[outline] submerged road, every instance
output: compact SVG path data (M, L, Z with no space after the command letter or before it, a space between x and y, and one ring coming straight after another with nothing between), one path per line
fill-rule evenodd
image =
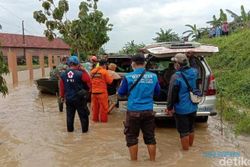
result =
M190 167L207 167L222 166L221 162L224 155L230 153L243 158L247 158L244 152L232 138L230 134L222 136L219 129L220 126L218 118L209 118L208 124L196 124L196 135L194 145L188 152L182 151L180 147L179 138L175 128L170 126L161 126L156 128L157 150L157 155L156 162L152 162L148 161L148 156L146 147L143 143L142 136L140 138L138 162L133 162L129 161L129 154L125 143L125 139L123 133L123 127L124 113L117 110L110 114L108 123L104 124L90 122L90 129L88 133L82 135L78 117L75 121L75 132L71 133L66 132L66 116L65 112L59 112L57 106L57 101L55 96L43 95L40 94L33 83L21 82L18 87L10 89L10 94L5 98L0 97L0 167L14 167L18 166L23 167L65 167L73 166L94 167L128 167L141 166L146 167L157 166L167 167L165 166Z

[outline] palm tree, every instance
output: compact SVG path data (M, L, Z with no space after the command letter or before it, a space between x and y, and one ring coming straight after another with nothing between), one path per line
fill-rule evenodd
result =
M201 38L201 29L198 29L195 23L194 25L186 24L188 25L184 25L190 28L192 30L188 30L184 32L183 31L183 35L188 33L189 34L185 37L190 38L191 36L192 40L196 40Z
M179 41L179 38L177 33L173 32L172 33L172 29L168 29L164 31L161 27L160 30L160 32L156 32L157 37L152 39L157 42L164 42L175 41Z

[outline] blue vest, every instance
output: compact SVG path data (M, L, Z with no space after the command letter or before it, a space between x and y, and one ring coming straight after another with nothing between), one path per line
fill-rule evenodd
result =
M178 85L179 87L179 102L174 104L174 108L176 113L179 114L188 114L197 111L197 104L192 103L192 102L190 99L189 91L187 86L184 80L181 75L180 71L178 71L174 74L178 76L177 77L174 83L174 85ZM187 69L182 71L182 72L185 76L187 78L188 82L192 88L195 88L196 86L196 82L198 74L197 70L193 68L189 68Z
M87 84L82 81L82 71L80 71L72 69L69 69L67 70L61 74L61 79L62 79L64 84L64 88L65 96L66 100L75 100L77 92L81 90L82 89L88 90Z
M156 74L150 72L146 72L143 77L139 82L133 89L130 93L130 95L128 98L128 111L138 111L138 112L142 111L149 110L153 111L153 102L154 90L158 81ZM132 85L139 77L144 70L144 68L139 68L134 71L135 72L128 73L125 77L127 81L128 85L128 91Z

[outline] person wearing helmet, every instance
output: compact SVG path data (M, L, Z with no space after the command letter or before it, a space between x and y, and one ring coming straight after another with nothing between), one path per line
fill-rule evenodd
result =
M69 132L73 132L74 130L74 119L76 110L77 110L80 120L83 134L84 133L88 131L89 123L89 119L88 115L89 115L87 108L87 101L86 97L91 88L91 84L89 74L85 71L79 70L79 62L78 57L74 56L70 56L67 61L70 68L61 74L60 83L60 97L66 100L67 120L67 131Z
M89 75L91 71L91 70L95 68L95 66L96 68L98 64L98 60L96 56L92 56L88 58L88 60L84 65L85 68L88 73Z

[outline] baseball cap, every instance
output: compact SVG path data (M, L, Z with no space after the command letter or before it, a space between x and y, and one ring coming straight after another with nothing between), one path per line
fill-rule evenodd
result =
M131 62L140 63L144 63L145 62L145 58L143 54L139 54L132 56L131 60L133 61Z
M171 61L179 63L183 65L187 65L188 63L188 59L186 55L182 53L180 53L176 54L173 58L172 56Z
M73 63L77 65L79 64L79 61L77 56L70 56L68 59L68 63L71 64L69 63Z

